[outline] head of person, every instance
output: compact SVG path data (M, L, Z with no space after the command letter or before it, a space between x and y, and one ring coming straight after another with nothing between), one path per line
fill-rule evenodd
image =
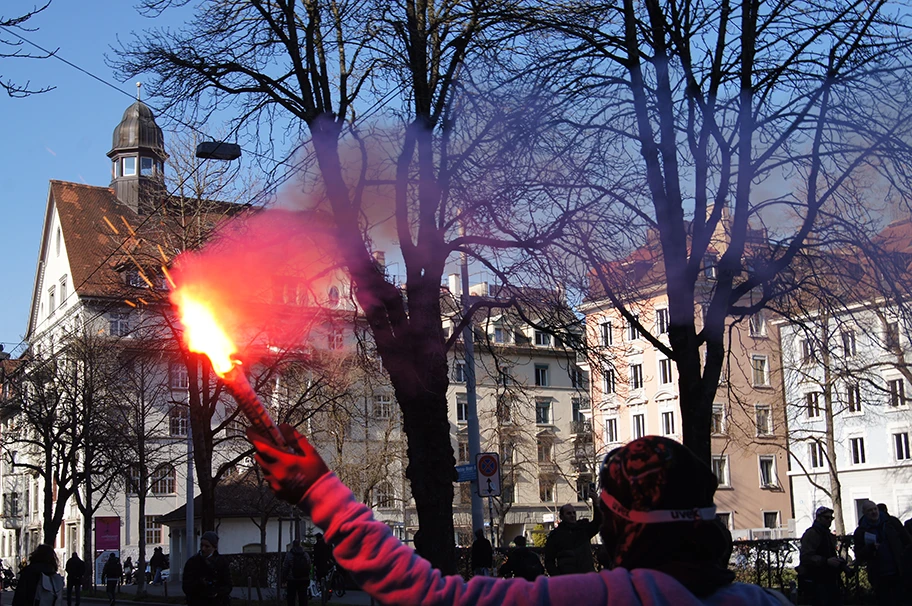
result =
M48 564L56 571L59 565L56 553L50 545L44 544L39 544L29 556L29 562L32 564Z
M484 538L484 533L483 529L480 529L480 528L475 530L474 534L476 538L480 540Z
M834 517L834 510L828 507L822 506L817 508L815 515L815 522L827 528L831 527Z
M577 518L577 513L575 509L572 505L568 503L562 506L559 510L559 518L561 523L566 523L564 522L572 523L576 522Z
M516 547L525 547L526 545L526 540L525 536L520 535L515 538L513 542Z
M300 548L301 546L301 541L298 539L294 539L292 542L292 548Z
M320 543L324 542L324 535L321 533L317 533L315 536L315 538L316 542Z
M877 505L879 512L883 515L889 515L887 505L884 503L878 503Z
M862 514L866 520L872 523L877 523L880 518L880 511L875 502L868 500L862 501Z
M707 595L733 580L734 575L720 564L731 548L731 536L717 519L713 499L718 484L715 473L685 446L667 438L656 436L644 436L610 452L602 463L599 476L600 490L599 506L604 518L600 531L605 551L601 559L608 567L645 568L669 571L696 595ZM698 572L683 580L672 572L681 568L680 563Z
M200 541L200 552L205 557L211 556L218 548L219 538L216 532L212 531L207 531L202 534Z

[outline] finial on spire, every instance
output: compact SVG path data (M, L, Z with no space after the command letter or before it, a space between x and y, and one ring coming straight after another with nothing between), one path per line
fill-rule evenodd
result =
M142 83L138 81L136 84L137 91L136 94L137 101L141 101L141 89Z

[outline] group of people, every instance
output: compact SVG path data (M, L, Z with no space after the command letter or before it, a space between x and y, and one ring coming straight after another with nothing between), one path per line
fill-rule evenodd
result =
M861 503L862 518L852 537L856 564L864 565L878 604L884 606L896 606L912 603L912 518L905 525L889 513L886 505L866 500ZM837 538L830 529L834 518L834 509L822 506L816 510L813 525L802 535L800 547L799 579L814 605L828 605L839 606L843 603L841 577L843 573L852 574L854 570L845 557L840 556L837 550Z

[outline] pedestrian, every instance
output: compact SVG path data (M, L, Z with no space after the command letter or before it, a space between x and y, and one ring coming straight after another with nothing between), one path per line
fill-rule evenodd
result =
M126 585L132 582L134 567L131 556L128 556L123 564L123 584Z
M80 558L76 552L73 552L72 556L68 559L65 566L66 578L66 583L67 605L72 606L74 602L73 597L75 593L75 605L79 606L81 601L81 595L82 587L86 570L85 562Z
M533 582L518 578L504 579L476 576L467 582L459 575L446 576L394 537L388 526L374 519L372 514L330 470L311 444L288 424L279 425L284 444L279 446L249 428L247 434L256 451L256 459L277 496L300 507L316 526L327 529L327 538L336 546L335 558L362 589L382 603L460 606L472 604L482 606L531 604L546 605L609 605L695 606L701 604L768 606L788 603L780 593L754 585L734 582L734 573L721 565L721 555L731 547L715 518L713 498L718 482L712 470L683 445L663 437L646 436L608 453L600 469L601 536L611 570L551 578L540 576Z
M187 598L187 606L228 606L230 602L230 597L232 586L227 560L218 553L219 536L212 530L203 533L200 542L200 551L188 559L183 570L182 589Z
M53 603L62 595L64 587L64 580L58 573L59 564L56 554L50 545L39 544L29 556L29 563L21 569L18 583L12 601L12 606L35 606L36 604Z
M904 580L912 571L904 570L906 563L902 554L912 544L912 540L897 518L882 513L874 501L866 500L862 502L862 518L854 534L854 548L857 560L866 565L869 579L874 589L878 605L891 606L904 603L903 588Z
M282 576L286 584L286 596L288 606L295 606L297 600L298 606L306 606L308 601L308 590L310 579L310 573L311 563L310 558L302 546L300 540L294 538L291 549L285 556L282 569Z
M116 596L118 585L120 584L123 573L123 569L121 564L117 555L112 553L105 564L102 571L102 583L106 585L106 593L109 599L110 606L114 606L116 601Z
M161 547L155 547L149 562L150 570L152 577L151 585L158 585L162 584L162 570L164 569L165 557Z
M543 575L545 570L538 556L526 546L526 540L524 536L517 536L513 541L514 547L510 550L504 563L500 568L500 576L505 578L516 577L525 579L529 581L533 581L539 576Z
M483 529L476 529L475 534L476 540L472 543L471 552L471 557L472 567L475 575L490 576L493 566L493 548L490 541L484 535Z
M843 602L840 581L841 572L853 573L844 558L837 556L837 539L830 529L834 518L834 511L830 508L823 506L817 508L813 524L803 534L800 541L799 580L814 606L841 606Z
M333 561L332 548L326 541L322 533L315 534L315 542L313 550L315 573L318 584L327 576Z
M546 568L550 576L591 572L595 571L591 540L599 531L601 524L601 519L598 506L594 506L594 515L592 521L585 519L577 520L577 514L574 506L568 503L562 506L559 511L559 518L560 522L556 528L550 532L546 542L544 551ZM591 495L595 498L595 490Z

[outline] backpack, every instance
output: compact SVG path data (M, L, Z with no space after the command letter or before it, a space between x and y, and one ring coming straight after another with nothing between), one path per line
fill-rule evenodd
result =
M310 563L308 555L304 552L292 552L291 578L295 580L305 580L309 578L310 574Z
M42 573L39 581L37 585L34 602L35 606L55 606L64 588L64 578L59 574L50 575Z

